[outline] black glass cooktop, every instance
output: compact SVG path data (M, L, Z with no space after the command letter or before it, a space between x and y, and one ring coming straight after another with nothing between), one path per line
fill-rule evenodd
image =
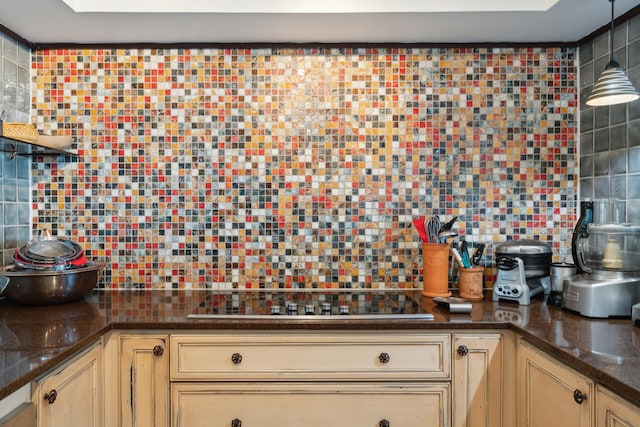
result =
M353 319L362 318L388 318L399 317L432 318L431 314L424 312L422 308L422 297L420 291L408 290L364 290L342 289L312 290L298 289L292 290L276 289L262 290L236 290L212 291L204 297L189 318L261 318L277 316L282 320L302 317L327 319L331 317L349 316Z

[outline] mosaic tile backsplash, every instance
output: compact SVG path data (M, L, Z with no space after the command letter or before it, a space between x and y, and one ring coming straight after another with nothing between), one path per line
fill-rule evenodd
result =
M33 117L38 130L75 137L79 160L49 159L34 163L34 231L43 227L81 242L90 257L110 263L101 286L119 288L292 287L422 287L421 241L410 223L416 216L437 214L444 219L459 216L455 227L468 241L489 243L483 263L491 267L494 244L515 237L538 238L553 244L555 260L570 258L570 238L576 212L577 59L574 48L480 48L476 49L386 48L337 48L239 49L81 49L41 50L33 53Z

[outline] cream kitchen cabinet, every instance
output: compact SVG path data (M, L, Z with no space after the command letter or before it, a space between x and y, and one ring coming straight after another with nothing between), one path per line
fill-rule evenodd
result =
M450 426L451 335L405 332L383 333L316 333L307 331L290 333L247 333L179 334L171 336L172 426L266 426L297 425L314 426L337 425L359 425Z
M224 381L295 380L439 380L448 381L450 377L450 358L451 341L450 334L407 333L400 332L389 334L361 332L353 333L316 333L309 331L291 333L261 333L171 334L171 381L211 380Z
M519 425L525 427L589 427L594 426L595 392L595 385L591 380L523 341L520 341L518 352L518 382L519 402L518 411Z
M504 385L503 360L504 350L503 336L499 334L487 334L455 334L452 340L453 344L452 371L452 426L457 427L485 427L508 426L513 425L512 421L503 423L503 418L508 418L503 412L504 399L503 395Z
M305 383L198 383L176 383L172 384L173 426L205 427L252 426L268 427L295 426L315 427L338 426L401 426L405 427L448 426L449 384L409 383L339 383L335 382Z
M102 427L104 418L103 407L103 387L102 383L103 365L103 355L102 340L96 343L34 384L33 400L37 408L36 412L37 426L42 427L78 426L89 427Z
M640 408L632 404L606 388L598 385L596 388L596 427L640 427Z
M169 391L169 354L168 350L169 336L165 334L141 333L123 333L113 332L107 338L105 348L107 377L105 381L107 401L106 422L107 426L130 427L153 427L169 425L170 396Z

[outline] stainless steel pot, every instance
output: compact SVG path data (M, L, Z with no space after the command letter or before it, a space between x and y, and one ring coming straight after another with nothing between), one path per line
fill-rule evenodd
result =
M6 280L0 289L0 294L10 300L24 304L37 305L60 304L80 299L97 286L105 265L104 263L89 263L86 267L57 271L24 270L18 269L13 266L0 270L0 278Z

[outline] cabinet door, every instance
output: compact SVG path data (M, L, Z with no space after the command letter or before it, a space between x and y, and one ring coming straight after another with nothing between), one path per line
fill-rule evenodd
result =
M100 342L39 382L35 388L34 402L37 406L37 426L42 427L76 426L91 427L103 427L102 359L102 343Z
M255 427L302 426L306 427L351 426L449 427L449 384L409 383L371 383L365 384L343 383L272 383L172 383L172 426L177 427Z
M452 419L454 427L498 427L502 425L502 400L503 364L502 337L498 334L475 334L471 335L454 335L453 340L453 406Z
M529 427L590 427L594 425L594 417L595 399L593 382L554 359L533 348L522 341L519 347L518 372L519 378L519 425Z
M168 335L131 335L123 334L118 337L120 352L120 368L119 372L120 378L119 406L120 410L120 427L146 427L167 426L169 418L169 374Z
M640 408L621 398L609 390L603 387L597 387L596 406L596 427L640 427Z

